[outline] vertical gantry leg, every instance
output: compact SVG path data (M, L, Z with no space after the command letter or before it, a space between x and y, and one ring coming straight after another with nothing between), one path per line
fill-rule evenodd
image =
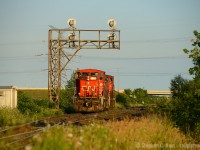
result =
M49 98L51 102L55 102L56 104L56 108L59 108L60 99L61 83L61 56L60 39L60 35L58 35L58 37L57 41L53 40L52 39L52 31L49 31L49 44L48 61L48 88Z
M61 84L61 76L62 72L64 72L67 65L76 54L81 48L80 47L76 47L76 48L72 55L68 56L64 50L64 48L61 37L61 33L62 32L58 31L57 39L56 40L52 38L52 30L49 30L49 42L48 61L48 88L49 98L51 102L55 102L56 103L56 107L58 110L60 102Z

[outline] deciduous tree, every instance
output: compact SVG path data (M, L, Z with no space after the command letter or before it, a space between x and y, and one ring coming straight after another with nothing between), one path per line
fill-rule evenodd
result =
M192 40L192 43L193 49L189 50L185 48L186 49L183 49L184 52L189 55L189 58L191 58L193 62L194 66L189 69L189 72L192 76L193 74L195 79L200 79L200 32L199 34L196 30L192 33L194 33L195 39Z

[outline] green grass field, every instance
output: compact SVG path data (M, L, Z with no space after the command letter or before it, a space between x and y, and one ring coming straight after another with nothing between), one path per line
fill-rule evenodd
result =
M48 90L46 89L22 89L24 90L19 90L17 91L22 91L24 93L29 97L32 99L48 99Z

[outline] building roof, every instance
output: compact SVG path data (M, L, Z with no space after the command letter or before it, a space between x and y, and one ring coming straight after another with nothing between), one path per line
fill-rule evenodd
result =
M10 89L17 88L15 86L0 86L0 89Z

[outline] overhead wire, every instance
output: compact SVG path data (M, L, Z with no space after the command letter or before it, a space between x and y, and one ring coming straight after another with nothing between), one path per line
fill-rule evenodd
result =
M146 59L184 59L189 57L183 55L171 56L159 56L143 57L115 57L111 56L113 57L103 56L97 56L75 55L75 57L84 58L89 59L87 58L94 59L106 59L110 60L108 59L124 60L129 60ZM15 60L20 59L18 60L23 60L23 59L27 60L32 59L48 59L48 54L35 54L37 55L21 56L0 56L0 61ZM44 56L46 57L43 57Z
M176 72L153 72L155 73L149 72L120 72L120 76L140 76L138 77L145 76L143 77L150 76L173 76L178 74L185 75L189 75L189 73L185 72L178 73ZM114 74L117 76L118 74L119 76L119 72L114 71L110 72L108 71L109 73Z
M123 60L136 60L151 59L155 60L156 59L185 59L189 57L183 56L158 56L152 57L154 56L148 57L117 57L93 56L75 55L77 56L81 59L89 59L87 58L94 59L104 59ZM35 54L37 55L23 56L10 56L6 57L4 56L0 56L0 61L19 60L35 60L42 59L47 60L48 58L48 54ZM191 37L183 37L181 38L171 38L161 39L143 40L123 40L120 42L129 43L143 43L162 42L170 42L183 41L193 38ZM43 43L43 44L48 42L49 41L42 40L40 41L31 41L7 43L0 43L0 46L11 45L19 45L28 44ZM31 70L13 71L2 71L0 72L1 74L14 73L34 73L43 72L49 69L43 69L41 70ZM157 75L161 76L166 75L170 75L170 73L166 73L162 74L158 73L145 73L141 74L137 73L132 74L128 73L130 74L121 74L121 76L153 76Z
M129 77L134 76L146 76L144 77L149 76L173 76L178 74L185 75L189 75L189 73L185 72L178 73L176 72L156 72L152 73L148 72L120 72L120 76L128 76L126 77L131 76ZM37 73L47 73L48 71L48 69L43 69L39 70L31 70L15 71L0 71L1 74L27 74L32 73L30 74ZM108 71L109 73L118 75L118 72L110 71ZM62 73L62 78L63 76L66 80L67 79L66 77L67 75L65 74L64 76Z
M156 76L160 77L169 76L174 76L178 74L185 75L189 75L189 73L171 73L167 72L169 73L156 72L152 73L148 72L120 72L120 76L123 77L149 77ZM34 74L43 73L41 74L46 73L44 74L48 73L48 69L40 69L36 70L20 70L12 71L14 70L10 71L0 71L0 73L1 75L6 74ZM152 59L155 57L151 57L147 58L128 58L130 59L125 58L121 58L121 60L133 60L137 59L135 60L144 59ZM175 58L181 58L179 57L156 57L156 59L166 59L170 58L168 59ZM62 80L66 81L67 79L68 81L69 77L67 77L66 73L64 74L62 74ZM116 72L114 73L113 71L114 74L118 75L118 73ZM98 59L97 56L96 59ZM98 58L101 59L101 57ZM113 59L115 59L114 57Z
M149 57L105 57L87 56L83 56L75 55L82 58L86 58L103 59L118 59L122 60L139 59L172 59L181 58L185 58L187 57L179 56L167 56ZM144 40L146 39L138 40L121 40L121 43L142 43L163 42L172 42L188 40L192 38L193 37L181 37L177 38L172 38L160 39ZM0 61L17 60L33 60L38 58L41 59L46 59L49 57L43 57L25 56L10 56L6 57L0 56ZM0 46L11 45L18 45L31 44L42 43L46 43L49 41L43 40L39 41L32 41L16 42L4 43L0 43ZM42 56L47 55L49 54L38 54L34 56Z
M37 40L33 41L22 41L8 42L0 43L0 46L7 46L20 45L32 45L35 44L33 45L38 44L45 44L49 41L44 40L38 41L40 40L36 41Z
M172 42L185 41L189 41L193 38L191 37L180 37L178 38L172 38L158 39L150 39L152 40L148 39L136 40L124 40L120 41L123 43L156 43L154 42L159 43L167 43Z
M23 73L40 73L46 71L48 71L48 69L43 69L39 70L28 70L14 71L0 71L1 74L12 74L10 73L15 74L16 74L20 73L18 74Z
M108 57L102 56L104 57L98 56L83 56L82 54L81 58L85 58L98 59L106 59L110 60L108 59L124 60L132 60L147 59L184 59L189 57L187 57L182 55L178 56L159 56L155 57L157 56L145 57Z
M150 73L143 74L139 74L135 73L137 74L120 74L120 76L124 76L128 77L129 75L129 77L136 76L143 77L152 76L150 77L155 76L176 76L177 74L184 75L188 74L189 76L189 73L162 73L148 74Z

